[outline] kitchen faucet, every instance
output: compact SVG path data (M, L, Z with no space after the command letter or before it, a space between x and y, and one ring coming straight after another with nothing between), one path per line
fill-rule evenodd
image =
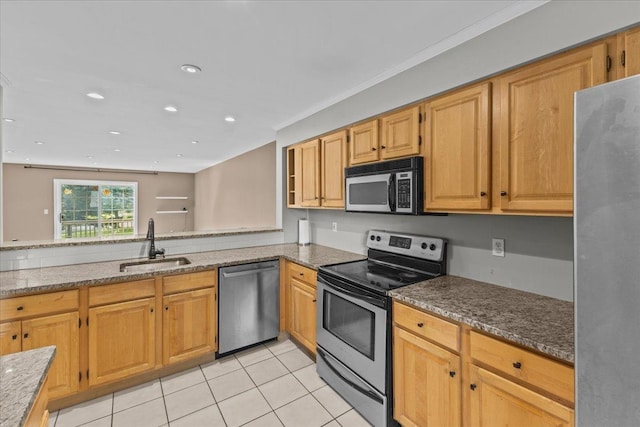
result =
M149 256L148 254L149 259L156 259L156 255L162 255L164 258L165 250L161 248L156 250L155 246L154 223L153 217L148 220L148 229L146 239L151 241L149 249Z

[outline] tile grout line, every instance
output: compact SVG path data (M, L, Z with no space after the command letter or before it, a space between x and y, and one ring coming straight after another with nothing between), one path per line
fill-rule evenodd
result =
M210 380L206 379L206 375L205 375L201 364L200 366L200 370L201 368L203 374L205 377L205 381L214 399L215 405L217 409L221 416L223 422L226 427L228 424L218 404L218 400L217 400L209 382ZM236 359L234 354L234 358L237 362L237 357ZM234 372L236 371L231 371Z
M163 404L165 411L165 416L167 421L167 425L170 426L170 420L169 422L168 411L165 396L164 389L161 378L157 379L160 383L161 392L162 396Z

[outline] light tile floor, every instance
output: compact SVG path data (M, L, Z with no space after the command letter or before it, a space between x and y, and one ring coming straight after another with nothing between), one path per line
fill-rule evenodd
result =
M364 427L370 425L316 374L314 362L290 340L273 342L222 358L217 361L51 413L49 427L161 427L240 426L263 427L279 426L292 427Z

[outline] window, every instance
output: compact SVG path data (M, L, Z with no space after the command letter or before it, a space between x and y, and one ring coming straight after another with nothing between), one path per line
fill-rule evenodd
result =
M54 213L55 229L54 235L56 239L135 235L137 228L137 182L70 180L54 179L54 193L55 209Z

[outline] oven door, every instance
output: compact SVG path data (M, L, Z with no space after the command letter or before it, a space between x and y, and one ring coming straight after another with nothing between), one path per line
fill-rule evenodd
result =
M317 344L336 359L340 361L365 381L382 393L386 394L385 382L386 370L386 360L388 300L387 296L378 296L363 292L339 279L318 274Z
M345 211L374 212L393 212L395 209L394 203L395 197L395 173L384 173L382 174L349 177L345 178L346 198Z

